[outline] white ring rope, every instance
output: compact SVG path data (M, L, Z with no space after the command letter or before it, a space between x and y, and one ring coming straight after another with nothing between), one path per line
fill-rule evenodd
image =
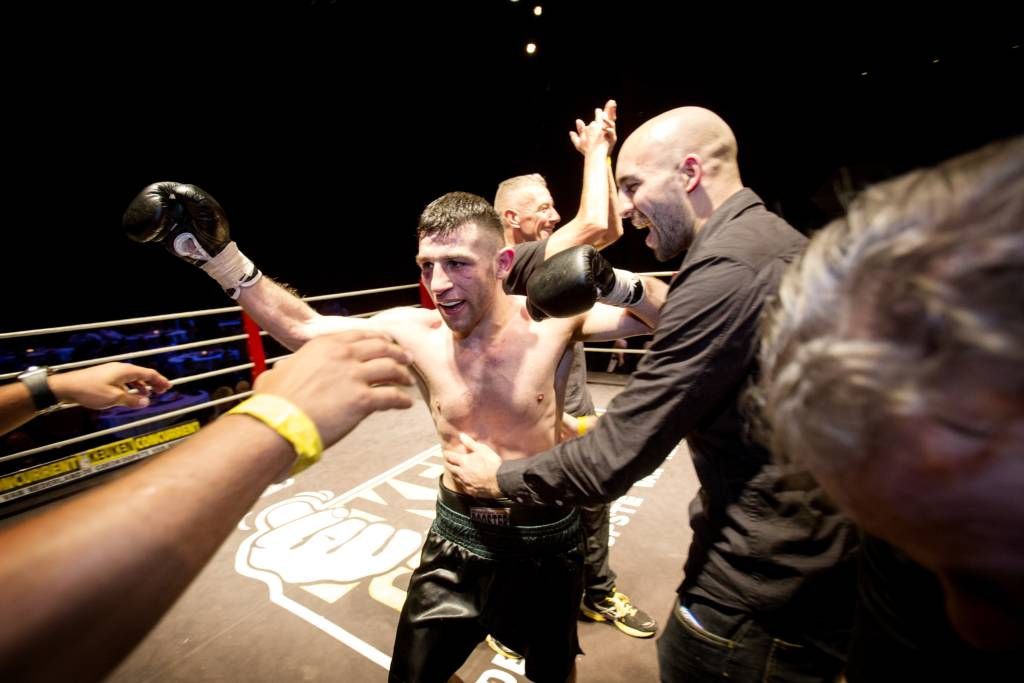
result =
M0 463L18 459L140 426L181 416L249 396L253 391L248 391L142 419L0 457ZM241 307L225 307L82 324L0 333L0 340L155 322L230 313L241 312ZM113 355L51 366L56 371L76 369L111 362L128 360L247 340L248 335L241 334ZM305 297L303 301L314 302L419 288L419 283L415 284ZM174 386L251 369L255 365L251 362L178 378L170 381ZM646 350L593 347L583 347L586 352L644 354ZM674 271L641 273L639 274L659 277L672 276ZM0 373L0 381L15 378L20 372ZM286 354L265 360L268 366L290 356ZM366 318L382 311L378 310L347 317ZM62 410L78 406L74 403L61 405ZM267 336L267 332L261 329L260 336Z
M178 351L245 340L249 336L245 334L230 336L149 349L61 364L50 366L53 371L60 371L97 365L108 362L128 360ZM12 379L18 375L20 371L0 374L0 380ZM382 311L370 312L352 315L347 317L362 318L371 316ZM259 332L261 337L269 335L264 329Z
M627 349L617 348L595 347L588 347L584 346L584 351L602 353L611 353L616 354L620 353L625 354L635 354L642 355L648 352L646 349Z
M175 386L213 377L239 372L254 367L254 363L251 362L189 376L182 377L171 380L171 384Z
M95 323L85 323L66 326L34 329L0 333L0 340L67 332L74 332L107 327L122 326L179 319L237 312L242 312L241 306L229 307L167 314L121 319ZM303 297L302 301L311 302L352 297L362 295L380 293L418 288L418 284L405 285L307 297Z
M57 371L73 369L102 364L107 362L120 361L196 348L245 340L249 335L242 334L230 336L144 350L119 354L87 360L72 362L50 366L52 370ZM0 380L15 378L20 372L0 374ZM261 336L266 335L266 332L261 331Z
M213 406L247 397L252 394L252 391L247 391L193 406L184 408L97 431L49 444L11 454L0 458L0 463L29 456L38 453L89 440L96 437L119 432L139 426L173 418Z

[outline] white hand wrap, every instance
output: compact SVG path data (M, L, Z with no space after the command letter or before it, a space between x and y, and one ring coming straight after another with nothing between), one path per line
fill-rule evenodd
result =
M255 284L260 278L262 274L252 261L239 250L235 242L231 240L219 254L200 266L206 273L216 280L232 299L238 299L242 288L249 287Z
M607 295L599 297L599 301L609 305L621 307L632 307L638 305L644 300L645 294L643 283L639 276L632 272L614 268L615 282L611 290Z

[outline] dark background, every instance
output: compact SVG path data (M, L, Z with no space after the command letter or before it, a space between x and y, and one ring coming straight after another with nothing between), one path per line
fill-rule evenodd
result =
M226 3L213 12L209 6L172 3L120 10L40 8L34 16L6 22L3 137L6 184L2 331L229 305L215 283L155 246L131 244L120 232L120 216L140 188L160 179L195 183L213 194L227 210L237 242L268 273L309 295L414 282L415 222L424 204L448 190L467 190L491 198L500 179L536 170L547 176L564 222L576 211L582 162L566 136L576 117L587 119L610 96L620 103L620 141L645 119L675 106L698 104L718 111L737 132L744 181L799 229L811 232L838 213L846 191L1023 131L1021 28L1012 10L962 4L947 11L932 3L915 16L895 17L886 6L821 4L788 13L750 13L739 4L645 3L545 3L541 18L531 15L535 3L482 0L470 3ZM618 266L661 269L642 245L642 235L627 225L627 237L608 252ZM530 39L540 47L532 58L523 49Z

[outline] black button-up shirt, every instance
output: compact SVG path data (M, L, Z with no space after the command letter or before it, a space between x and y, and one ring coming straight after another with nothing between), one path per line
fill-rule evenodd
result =
M596 428L584 437L565 442L538 456L503 463L498 472L499 487L514 501L537 504L612 500L625 493L634 482L652 472L685 437L702 487L689 509L694 535L680 589L700 594L724 604L754 610L773 609L788 601L810 579L844 559L852 546L849 524L837 514L808 476L789 476L761 445L751 441L742 411L742 395L756 371L758 321L767 298L776 292L784 268L802 251L807 239L774 213L748 188L725 200L697 234L672 282L651 347L623 390L612 401Z

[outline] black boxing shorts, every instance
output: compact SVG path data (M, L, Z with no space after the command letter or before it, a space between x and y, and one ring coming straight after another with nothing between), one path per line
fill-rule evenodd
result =
M437 514L422 551L420 565L412 575L398 627L389 682L447 682L487 633L525 657L526 675L531 681L564 683L572 670L576 655L580 653L576 623L583 586L582 533L576 508L520 506L507 499L481 500L451 491L440 485Z

